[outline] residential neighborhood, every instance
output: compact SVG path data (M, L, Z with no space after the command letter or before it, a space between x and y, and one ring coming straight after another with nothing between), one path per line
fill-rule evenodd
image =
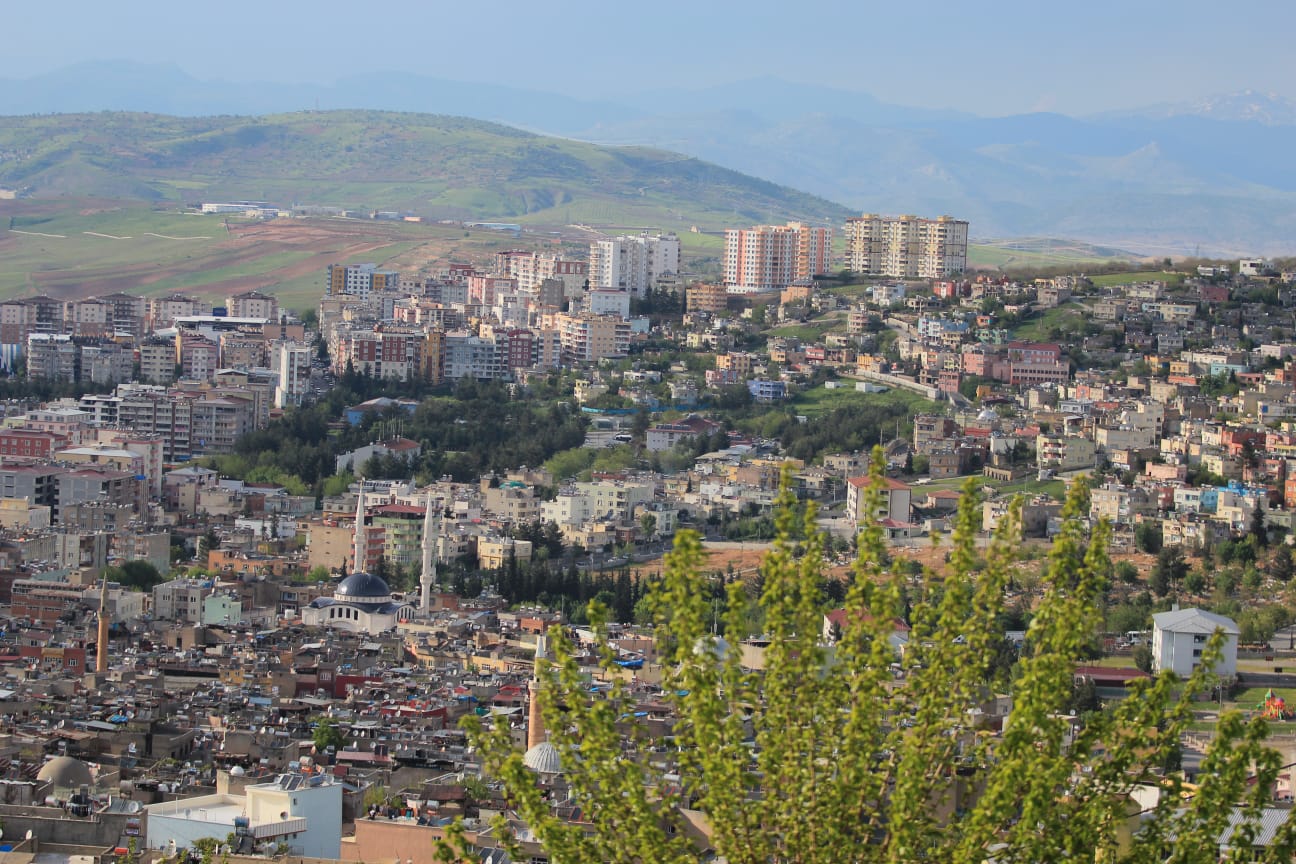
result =
M547 633L557 626L587 652L582 672L595 687L624 684L648 735L665 741L679 720L660 689L667 671L655 640L648 596L674 537L689 528L713 557L717 627L724 582L759 580L758 558L776 537L780 495L814 517L831 571L821 642L833 647L854 622L841 605L861 529L876 526L891 566L919 577L948 565L947 541L969 501L982 548L1009 526L1024 558L1006 598L1008 659L1023 649L1041 584L1029 565L1074 521L1103 532L1116 565L1092 662L1073 670L1090 711L1165 672L1188 678L1209 659L1216 701L1249 700L1256 688L1293 688L1292 614L1278 596L1295 569L1287 538L1296 537L1296 276L1256 261L1126 276L1069 273L1026 280L965 272L966 222L868 216L848 225L849 270L833 273L830 231L794 223L727 231L723 276L710 284L692 277L672 235L642 233L592 241L586 254L509 249L480 262L437 262L417 274L365 263L327 266L317 309L294 314L255 290L213 307L184 296L0 301L0 356L30 390L5 402L0 439L0 575L3 750L10 760L0 821L37 842L174 852L213 842L228 855L285 854L362 862L392 855L428 864L455 819L480 855L505 848L491 816L519 819L459 724L466 715L501 717L563 818L564 759L545 734L535 691ZM769 644L756 615L749 631L724 634L749 670L764 670ZM998 737L1012 720L1012 697L987 689L977 729ZM601 664L588 601L607 603L617 672ZM906 231L956 247L901 267ZM912 624L898 617L885 630L898 670L911 647ZM1084 513L1063 512L1069 487L1087 484ZM1200 765L1203 741L1184 736L1183 765ZM1286 780L1270 790L1274 808L1292 797ZM50 813L95 814L75 828ZM708 849L707 827L697 824L689 841ZM1223 634L1222 656L1203 654L1217 631ZM1296 748L1277 713L1275 739Z

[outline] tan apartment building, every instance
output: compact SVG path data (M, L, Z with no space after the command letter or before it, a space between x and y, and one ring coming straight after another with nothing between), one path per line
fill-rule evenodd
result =
M963 272L967 264L968 222L946 216L930 219L909 215L886 217L874 214L865 214L847 221L847 264L852 271L859 274L904 278L923 278L942 279Z

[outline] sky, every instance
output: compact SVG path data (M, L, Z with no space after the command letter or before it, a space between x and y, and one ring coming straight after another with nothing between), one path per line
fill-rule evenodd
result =
M65 1L13 4L4 12L0 78L26 78L85 61L121 59L174 63L198 79L326 83L360 72L389 71L526 87L581 97L613 99L620 93L678 87L699 88L764 76L868 92L885 102L999 115L1045 110L1077 115L1171 102L1175 103L1248 88L1296 99L1296 56L1282 42L1296 27L1296 4L1286 0L1235 3L1149 0L1098 0L1067 4L1003 0L872 3L865 0L657 0L651 3L581 0L515 2L511 0L385 0L381 3L271 0L186 4L173 0Z

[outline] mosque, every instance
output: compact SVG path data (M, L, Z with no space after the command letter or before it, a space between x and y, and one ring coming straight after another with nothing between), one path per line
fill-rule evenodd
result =
M395 599L387 582L377 575L364 572L354 572L339 583L332 597L319 597L302 610L302 624L309 626L322 626L371 635L385 632L414 617L417 611L413 605ZM435 529L435 508L429 503L424 529L424 556L422 580L422 594L425 611L430 604L430 591L435 578L435 560L428 561L433 544L429 540ZM366 561L367 540L364 519L364 491L362 480L357 505L353 561Z
M343 579L338 585L332 597L319 597L301 611L303 624L310 626L325 626L357 633L376 634L395 628L398 623L411 618L414 610L409 604L395 600L386 581L374 574L357 572Z

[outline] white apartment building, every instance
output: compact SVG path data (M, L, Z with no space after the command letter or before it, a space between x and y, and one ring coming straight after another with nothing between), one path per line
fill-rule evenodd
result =
M589 314L600 316L605 315L611 315L623 320L630 318L630 293L619 289L601 288L589 291L585 296L586 307Z
M313 352L309 344L286 340L272 343L272 368L278 376L278 382L275 389L274 403L277 408L299 406L308 390L311 372L311 360Z
M282 774L273 781L246 786L245 795L217 794L177 800L145 806L145 847L151 849L192 849L197 840L215 837L223 843L230 834L245 832L257 843L285 843L293 855L324 859L338 859L340 855L342 816L342 785L326 774Z
M874 214L865 214L860 217L849 219L846 226L848 266L854 273L901 278L944 278L963 272L967 266L968 223L945 215L932 220L911 215L885 217Z
M1235 622L1226 617L1195 608L1163 612L1153 615L1152 651L1154 668L1158 673L1169 671L1186 678L1201 663L1206 645L1217 629L1224 631L1224 641L1221 657L1211 671L1225 679L1234 678L1237 672L1237 651L1240 632Z
M680 261L680 242L676 234L623 236L595 241L590 245L590 259L588 269L588 279L591 288L615 288L624 290L635 296L641 296L661 278L678 274Z
M569 298L579 296L589 275L589 264L584 261L569 260L553 254L546 255L535 252L528 253L513 251L499 256L500 268L505 275L516 278L519 291L535 291L546 279L556 279L563 283L565 296Z
M213 590L207 582L185 578L178 578L155 586L153 590L153 612L156 619L163 620L194 623L201 621L203 598Z
M723 261L723 280L728 294L744 294L779 291L794 283L807 281L828 271L831 252L831 229L791 222L781 226L758 226L748 229L730 229L726 231Z

